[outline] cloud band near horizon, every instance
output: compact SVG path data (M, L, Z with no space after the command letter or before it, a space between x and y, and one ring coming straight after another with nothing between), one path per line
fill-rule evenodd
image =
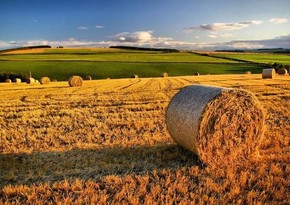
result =
M189 27L184 29L186 31L227 31L243 29L248 27L252 25L258 25L264 22L262 21L255 20L251 21L247 21L234 23L218 23L206 24L202 24L198 26Z
M198 50L205 50L228 49L249 49L272 48L286 48L290 49L290 34L270 39L258 40L252 40L230 41L226 42L206 43L196 43L181 41L177 41L171 38L165 37L156 37L153 35L153 31L138 31L136 32L125 32L117 34L111 37L111 40L107 41L84 41L71 38L67 40L59 41L40 40L20 41L12 41L8 42L4 41L0 41L0 48L4 49L5 48L17 47L28 46L45 45L49 45L53 47L61 46L68 47L105 47L121 45L122 46L133 46L152 47L175 48L179 49Z

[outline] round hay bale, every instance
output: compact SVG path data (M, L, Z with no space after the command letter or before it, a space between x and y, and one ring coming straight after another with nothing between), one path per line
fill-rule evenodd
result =
M5 82L8 83L12 83L12 80L10 79L6 79Z
M170 75L166 72L162 73L161 77L168 77Z
M199 72L197 72L193 75L198 76L200 75Z
M276 73L275 71L276 70L271 68L269 69L263 69L262 74L262 78L265 79L270 78L270 79L274 78Z
M26 81L27 84L31 84L36 82L34 78L30 77L32 78L28 78Z
M241 160L248 159L258 154L258 150L264 131L264 114L257 99L251 94L245 91L200 85L193 85L181 89L173 98L169 104L166 114L166 125L171 137L180 145L198 155L201 160L205 163L215 165L223 165L227 166L231 164L235 164Z
M73 75L75 76L71 76L68 81L70 87L73 87L82 86L83 82L83 79L79 76Z
M92 80L92 77L88 75L85 77L85 80Z
M287 75L288 73L288 72L285 68L281 68L276 72L280 75Z
M21 83L21 79L20 78L16 78L12 81L16 83Z
M52 82L57 82L57 80L55 79L53 79Z
M246 71L245 74L252 74L251 71Z
M42 77L40 80L40 84L43 84L41 85L45 84L49 84L50 82L50 78L46 77Z
M134 74L134 75L131 76L131 78L139 78L139 76Z

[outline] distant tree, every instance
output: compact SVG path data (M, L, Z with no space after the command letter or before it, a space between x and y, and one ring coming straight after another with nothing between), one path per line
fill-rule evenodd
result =
M290 65L285 65L285 69L289 72L287 73L290 73Z
M275 62L274 64L273 62L272 69L273 67L276 71L279 70L279 69L284 67L282 63L279 63Z
M5 82L7 78L8 79L14 80L16 78L20 78L22 82L26 82L26 81L29 77L29 75L27 74L18 74L11 72L4 72L6 71L0 73L0 82Z

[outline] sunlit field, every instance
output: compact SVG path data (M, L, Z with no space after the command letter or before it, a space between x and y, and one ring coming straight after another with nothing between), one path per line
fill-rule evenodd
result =
M290 76L278 76L274 79L263 80L261 74L250 75L210 75L158 78L116 79L84 81L83 87L69 87L67 81L51 83L47 85L33 84L0 84L0 204L160 204L288 204L290 200L290 90ZM241 167L228 167L223 169L200 162L196 155L178 146L170 137L166 129L165 114L170 99L183 87L192 84L203 84L244 89L253 93L260 101L266 113L265 134L260 150L260 158L246 162Z
M213 56L222 57L231 58L239 60L243 60L252 62L263 63L271 65L274 63L281 63L286 65L290 65L290 55L288 54L267 53L224 53L219 54L218 52L214 53L213 53L209 56Z

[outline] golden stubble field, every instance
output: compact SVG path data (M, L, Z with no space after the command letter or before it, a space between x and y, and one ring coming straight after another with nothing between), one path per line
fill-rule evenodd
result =
M290 76L279 76L275 79L262 80L261 75L223 75L217 76L209 75L207 76L179 77L85 81L83 87L69 87L67 82L50 83L50 85L0 84L0 204L197 204L290 204ZM220 168L204 164L195 155L180 147L170 138L165 126L165 111L171 98L183 87L192 84L204 84L245 89L254 93L261 102L266 114L266 129L264 139L260 148L260 158L254 161L245 162L242 166L236 167Z

